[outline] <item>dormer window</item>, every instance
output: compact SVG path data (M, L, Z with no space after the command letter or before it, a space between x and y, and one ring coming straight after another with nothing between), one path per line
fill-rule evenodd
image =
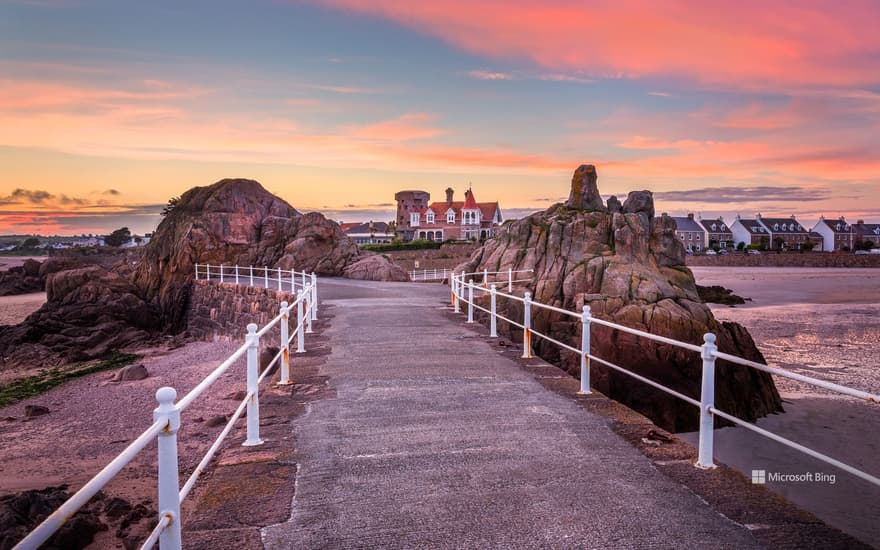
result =
M426 222L429 224L434 224L435 222L435 215L433 211L428 211L426 214Z
M721 226L721 230L724 231L728 230L727 229L726 225L722 224Z
M454 224L455 222L455 213L452 209L447 212L447 216L446 218L447 224Z
M836 224L835 229L836 227L836 231L840 231L841 230L841 226L838 222L838 224Z
M778 231L779 229L779 224L774 224L774 231ZM783 228L784 230L784 227Z
M712 224L711 229L713 230L711 231L716 231L716 226L717 228L716 224Z

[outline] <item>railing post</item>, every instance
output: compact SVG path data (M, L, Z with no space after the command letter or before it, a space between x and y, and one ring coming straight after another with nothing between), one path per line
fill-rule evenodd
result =
M716 467L713 462L713 441L714 433L713 416L709 409L714 407L715 375L715 353L717 349L715 345L716 335L707 332L704 336L704 344L702 348L701 355L703 362L699 436L699 450L698 461L695 466L702 469L711 469Z
M490 288L490 337L494 338L497 337L497 330L496 307L496 296L497 290L495 284L492 284Z
M304 333L303 312L304 290L300 289L297 293L297 348L296 353L305 353L304 342Z
M581 355L580 389L578 393L582 395L587 395L592 393L590 389L590 376L589 363L590 345L591 309L589 305L584 305L581 318L582 324Z
M260 337L256 334L257 326L254 322L247 325L247 341L248 345L247 354L247 391L250 396L247 403L247 437L242 446L254 446L264 444L259 435L259 398L258 394L259 390L258 382L259 376L259 366L258 361Z
M238 285L239 283L239 268L237 264L235 266L235 284Z
M456 300L456 290L454 277L449 280L450 287L451 299L451 305L455 310Z
M223 283L224 281L224 264L221 263L220 266L220 283Z
M179 494L179 481L177 435L180 425L180 411L173 405L178 393L172 387L161 387L155 394L158 405L153 414L153 421L167 420L167 425L157 437L158 457L158 498L159 520L164 516L169 516L170 521L160 535L159 542L161 549L178 549L182 548L181 529L181 520Z
M508 268L508 293L512 293L513 289L512 287L513 281L513 272L512 268Z
M197 262L194 267L195 271L195 280L197 280L199 279L198 275L198 271L199 265Z
M317 320L318 303L317 288L317 276L313 271L311 274L311 302L312 320Z
M280 333L281 343L281 371L279 385L289 385L292 383L290 377L289 346L289 305L287 301L282 301L280 309L281 317Z
M532 301L530 292L526 292L524 296L524 314L523 327L524 325L523 334L523 353L522 358L532 358L531 339L531 301Z
M277 273L278 291L281 292L282 290L282 271L280 267L277 268Z
M304 270L301 273L301 280L303 288L305 289L306 285L306 274Z
M251 265L249 270L250 286L253 287L254 285L254 279L253 266Z
M483 277L483 286L488 286L488 272L487 268L484 268Z
M473 313L474 315L474 295L473 297L474 290L473 279L471 278L468 283L468 318L467 323L474 323Z
M305 308L304 312L306 321L306 333L309 334L313 333L312 326L312 307L313 307L311 289L305 289L304 292L305 304Z
M453 292L455 297L454 304L454 313L460 313L461 309L461 288L458 277L454 272L452 277L453 285Z
M269 276L268 267L264 265L264 288L268 289L269 287Z
M292 268L290 271L291 276L290 277L291 289L290 291L292 295L295 295L296 291L296 287L295 272Z

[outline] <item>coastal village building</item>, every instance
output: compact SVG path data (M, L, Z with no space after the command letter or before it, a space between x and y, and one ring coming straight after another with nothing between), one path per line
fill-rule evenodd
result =
M685 217L671 217L675 221L677 226L676 233L686 250L697 252L701 251L708 246L708 240L704 228L694 218L694 214L690 213Z
M447 187L445 201L429 203L430 197L429 193L415 190L401 191L395 194L397 205L397 234L403 240L423 239L431 241L483 239L494 237L498 228L503 220L498 202L477 202L471 189L465 190L465 201L454 201L454 190Z
M731 230L722 217L715 219L703 219L700 215L698 222L704 230L706 242L708 247L717 246L721 248L725 248L735 246L733 234Z
M858 220L854 227L856 234L854 245L857 247L863 242L867 241L873 243L873 248L880 248L880 224L867 224L862 220Z
M341 223L340 226L343 232L354 241L357 245L370 244L377 244L390 243L395 235L387 222L368 222Z
M755 245L770 249L801 250L804 244L809 241L821 248L823 239L819 233L812 232L800 224L794 215L787 218L764 218L759 212L754 219L744 219L738 215L731 228L734 239L737 243L742 242L748 245Z
M824 237L823 251L829 252L855 250L863 247L865 242L872 242L872 248L880 248L880 224L866 224L863 220L859 220L854 224L849 224L843 216L833 220L820 216L819 220L812 230Z
M845 249L850 250L853 248L855 241L855 230L853 226L846 222L843 216L835 220L824 219L824 216L820 216L819 220L812 230L823 237L823 243L822 250L827 252L840 251Z

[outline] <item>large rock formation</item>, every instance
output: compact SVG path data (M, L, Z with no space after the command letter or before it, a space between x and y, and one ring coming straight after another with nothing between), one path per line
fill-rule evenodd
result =
M224 179L210 186L193 188L181 196L177 204L160 224L135 271L134 282L161 309L163 324L174 331L184 328L189 294L196 263L217 265L266 266L310 272L326 276L345 276L346 269L367 256L341 230L338 224L315 212L303 215L286 202L267 191L256 181L243 179ZM379 256L369 273L376 280L398 280L399 275L387 259ZM375 264L383 264L382 270Z
M675 235L675 222L666 215L655 219L652 195L649 191L631 192L622 206L613 196L607 208L596 208L597 188L584 194L582 184L596 174L594 167L580 167L573 178L572 197L584 196L579 209L561 203L510 224L455 271L497 271L534 269L533 279L525 285L537 301L577 312L589 304L595 317L698 345L706 332L716 333L719 350L756 361L765 362L747 331L736 323L718 322L699 298L692 273L684 265L685 250ZM625 367L693 397L699 398L702 366L700 355L596 325L591 330L592 352L600 358ZM632 378L592 362L590 379L597 390L638 410L666 429L681 431L697 429L697 408ZM780 398L769 374L719 361L716 376L716 404L723 410L749 420L782 410ZM533 328L579 347L580 337L579 321L535 307ZM579 357L539 338L534 340L537 353L561 364L576 376L579 371ZM499 299L499 305L516 318L522 318L522 304Z
M26 259L21 266L12 267L6 271L0 272L0 296L7 296L37 292L43 290L44 278L40 278L40 269L41 263L32 259Z
M253 180L227 179L206 187L196 187L183 194L176 205L160 224L149 244L136 257L125 254L109 266L106 259L99 261L83 257L54 259L44 263L39 272L46 279L47 303L19 326L0 328L0 367L38 360L42 364L94 358L113 350L147 341L161 335L177 334L185 329L195 264L283 267L330 276L347 276L377 280L407 280L406 273L381 256L361 252L353 241L343 234L339 226L319 213L302 214Z
M97 265L88 265L83 267L60 271L48 275L46 283L47 303L28 317L24 323L10 327L0 327L0 368L7 362L43 365L99 358L115 350L150 340L161 332L158 309L146 300L143 293L126 277Z

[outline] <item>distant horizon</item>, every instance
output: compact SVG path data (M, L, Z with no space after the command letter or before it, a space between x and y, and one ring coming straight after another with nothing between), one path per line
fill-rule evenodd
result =
M831 5L824 0L745 2L729 5L688 0L676 3L546 0L416 3L393 0L216 1L209 6L104 1L0 0L0 167L0 233L99 233L126 225L138 232L150 231L167 200L190 187L241 174L257 180L299 209L323 211L342 221L365 221L383 214L396 189L459 187L473 181L480 201L497 197L505 211L534 211L567 194L571 172L582 162L598 166L600 192L624 197L629 190L654 190L659 213L795 212L800 217L880 218L880 162L875 141L880 133L880 37L873 26L880 18L880 3L866 0Z

